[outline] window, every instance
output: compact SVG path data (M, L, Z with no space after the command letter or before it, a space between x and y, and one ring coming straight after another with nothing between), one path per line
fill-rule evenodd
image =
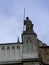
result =
M10 49L9 45L8 47L7 45L7 50Z
M20 49L20 47L21 46L17 45L17 49Z
M5 50L5 47L3 45L2 50Z
M15 49L14 45L13 44L12 49Z
M0 49L2 49L1 53L3 58L5 57L5 47L4 46Z

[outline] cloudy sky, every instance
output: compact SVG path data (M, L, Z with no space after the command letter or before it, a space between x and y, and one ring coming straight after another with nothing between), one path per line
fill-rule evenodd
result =
M16 42L17 42L17 37L19 37L21 42L21 36L23 30L23 26L24 12L24 7L26 9L25 16L26 17L27 16L31 19L33 24L34 24L34 30L37 34L39 39L45 43L49 45L49 0L0 0L0 43Z

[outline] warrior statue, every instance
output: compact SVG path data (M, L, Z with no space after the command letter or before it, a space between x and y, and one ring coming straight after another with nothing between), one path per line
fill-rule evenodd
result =
M28 17L27 16L25 21L24 19L24 25L26 25L26 31L30 31L28 32L33 31L32 27L33 29L33 25L31 21L31 19L30 21Z

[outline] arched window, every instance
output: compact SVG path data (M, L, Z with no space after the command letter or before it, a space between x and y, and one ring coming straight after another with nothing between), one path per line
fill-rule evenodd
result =
M20 49L20 47L21 46L17 45L17 49Z
M16 46L12 45L11 54L12 52L12 57L16 56L15 55L15 47Z
M6 56L8 58L10 58L10 49L9 44L6 48L6 52L5 50Z
M3 59L5 56L5 47L3 45L1 49L2 50L1 53L3 55L1 55Z
M9 48L11 47L7 46L7 50L11 49Z
M5 47L3 45L2 50L5 50Z
M14 45L13 44L12 49L15 49Z

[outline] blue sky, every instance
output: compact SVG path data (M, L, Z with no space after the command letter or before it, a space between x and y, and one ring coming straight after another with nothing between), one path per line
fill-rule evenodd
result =
M33 24L34 24L34 30L37 34L39 39L45 43L49 45L49 0L0 0L0 43L16 42L17 42L17 37L19 37L21 42L21 36L23 30L23 26L24 12L24 8L25 6L26 10L25 16L27 16L31 19Z

